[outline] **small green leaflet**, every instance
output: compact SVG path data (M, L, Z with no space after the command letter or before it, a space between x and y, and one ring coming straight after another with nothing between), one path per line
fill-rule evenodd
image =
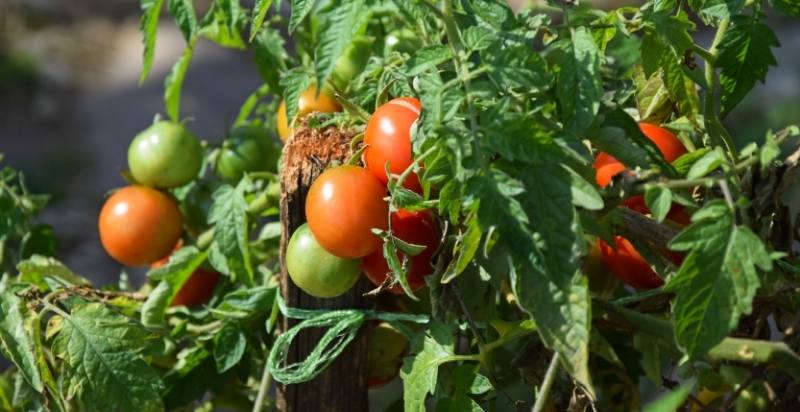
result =
M693 30L695 26L689 19L685 12L681 12L677 15L660 12L656 13L647 14L646 17L652 23L656 33L673 49L676 58L681 58L686 50L692 49L694 42L689 32Z
M180 121L180 100L182 87L187 70L192 57L195 41L191 41L185 49L181 57L173 66L169 75L166 77L164 86L165 88L164 96L166 112L174 122Z
M209 223L214 224L214 240L210 248L209 259L216 270L229 275L232 279L237 280L249 285L254 282L254 275L250 257L248 232L249 222L247 211L247 203L243 194L243 186L246 182L246 178L240 182L236 189L226 184L222 186L212 195L214 200L209 213Z
M227 371L237 364L241 360L246 348L246 338L240 327L233 322L226 322L220 330L214 337L214 346L213 353L217 366L217 370L220 374Z
M156 37L160 13L164 0L140 0L140 7L142 11L142 15L140 21L140 28L143 38L144 51L143 52L143 62L139 82L141 85L146 80L152 67L153 60L156 43Z
M415 76L429 70L434 69L437 65L449 60L453 57L451 49L449 47L442 45L434 45L422 48L416 51L406 63L407 68L406 72L408 76Z
M754 295L760 284L757 268L766 271L772 268L772 260L761 239L748 228L735 225L733 212L723 200L717 200L709 203L692 217L693 223L678 235L671 243L671 249L689 252L677 273L666 286L666 290L676 293L673 313L678 343L689 356L694 359L701 357L728 334L738 323L740 316L750 312Z
M23 300L15 294L21 289L12 287L2 291L0 298L0 343L3 349L2 353L17 366L19 372L28 384L32 386L37 392L42 392L44 388L43 380L37 364L37 358L41 350L41 343L35 342L32 336L32 332L26 329L26 319L29 315L29 310Z
M368 14L363 8L364 0L350 0L327 13L327 20L325 25L320 31L314 54L314 64L317 85L325 85L327 80L333 71L336 64L355 35L367 21Z
M207 257L208 252L199 250L193 246L189 246L180 249L171 255L167 264L148 273L150 279L162 281L149 296L142 308L141 321L146 326L154 326L162 323L164 319L164 314L169 304L175 297L185 283L196 269L200 267Z
M718 149L710 151L693 163L686 176L689 179L693 179L706 176L707 175L722 165L725 158L725 156L719 148Z
M763 83L770 66L776 66L777 62L770 48L780 46L779 42L771 28L762 23L763 14L757 13L751 16L737 16L732 21L732 28L726 32L719 46L720 53L715 65L721 69L720 77L722 112L723 116L727 115L733 107L737 105L754 86L757 80Z
M408 412L426 412L425 402L427 395L435 392L438 378L438 367L449 361L448 357L454 355L454 346L452 334L443 324L436 322L431 324L429 331L423 338L422 347L415 356L406 358L401 373L404 391L404 410Z
M727 18L731 18L737 15L742 9L745 6L746 0L704 0L698 11L701 17L707 21L715 22Z
M194 37L197 30L197 19L192 0L167 0L167 7L168 11L175 19L176 23L180 29L187 43L191 42Z
M477 1L473 0L470 4L474 13L478 20L499 31L504 30L512 30L517 27L517 23L514 12L509 6L508 2L503 0L481 0Z
M308 73L302 68L294 68L281 75L280 84L283 88L283 95L286 103L287 119L291 126L297 114L298 103L300 96L311 84L311 79Z
M160 396L165 387L158 375L138 354L155 337L139 325L97 303L91 303L77 306L71 314L63 317L59 331L52 344L53 355L63 360L63 373L65 394L68 398L77 397L87 410L108 411L163 411L164 407Z
M655 186L648 188L645 194L645 201L652 214L654 219L659 222L662 222L670 210L672 202L672 192L667 188L663 188L659 186Z
M267 13L272 3L272 0L256 0L255 5L254 3L252 14L252 18L249 41L252 42L255 38L259 32L264 22Z
M466 230L457 237L453 255L454 259L450 264L442 277L441 283L448 283L463 272L473 260L480 246L481 242L482 232L478 222L477 216L473 215L465 222Z
M43 291L47 291L60 286L83 285L89 285L89 281L73 272L62 263L54 258L34 255L27 260L20 262L17 267L19 274L19 281L32 283Z
M601 54L595 43L591 32L585 27L580 27L575 30L573 38L562 44L564 52L559 54L559 61L561 68L557 81L557 92L565 127L569 131L578 135L590 127L599 108L603 92L600 72Z
M289 25L289 33L292 34L297 27L310 12L314 8L315 0L291 0L291 15Z
M520 90L529 93L542 92L550 88L553 79L548 70L547 64L543 58L526 44L515 44L503 48L503 42L498 41L480 54L490 70L489 75L499 86L503 91Z
M665 53L660 61L662 69L661 75L664 83L669 91L670 98L677 103L681 113L686 116L692 117L699 113L700 109L699 97L696 88L695 83L687 74L677 57L670 53Z

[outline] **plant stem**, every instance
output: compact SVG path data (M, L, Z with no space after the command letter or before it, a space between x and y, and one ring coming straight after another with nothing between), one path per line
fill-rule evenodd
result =
M738 163L738 155L735 146L731 137L724 128L717 112L716 96L717 80L715 63L718 56L718 46L727 31L730 24L730 19L726 18L721 20L711 46L708 51L708 56L698 52L705 60L705 77L708 87L705 94L704 107L704 119L706 131L713 140L721 141L727 150L733 163Z
M555 352L551 360L538 394L537 398L533 407L532 412L543 412L546 406L547 400L549 396L549 392L557 374L560 360L558 352Z
M253 407L253 412L261 412L264 408L264 406L272 381L269 369L265 363L259 389L258 394ZM267 355L269 352L267 350Z
M470 128L474 154L481 168L485 166L477 134L478 124L471 94L470 74L468 66L464 65L462 59L466 53L456 25L452 5L452 0L444 0L441 17L445 25L448 41L453 52L453 61L455 65L458 77L462 82L465 94L465 101L469 114Z

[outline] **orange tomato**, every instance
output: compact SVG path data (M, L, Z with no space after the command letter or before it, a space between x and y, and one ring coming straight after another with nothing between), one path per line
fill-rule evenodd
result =
M367 147L364 154L364 160L367 168L385 185L388 181L386 170L387 162L389 170L392 174L400 174L408 168L413 162L413 156L410 135L411 127L420 115L421 103L415 98L404 97L391 100L378 108L371 116L366 126L364 142ZM417 192L421 191L418 177L412 173L404 180L404 187Z
M638 289L650 289L658 287L664 284L663 280L655 273L645 259L640 255L631 242L621 236L614 236L615 248L613 248L604 241L599 241L599 245L603 262L616 276L626 283Z
M368 255L380 247L381 239L372 232L373 228L384 230L388 229L388 205L384 200L386 189L377 178L365 169L356 166L344 165L331 168L322 173L311 186L307 195L305 207L306 218L312 233L322 247L332 254L341 258L349 259L360 258Z
M182 229L182 217L177 204L171 197L157 190L141 186L128 186L117 191L107 199L101 211L98 224L101 242L106 251L119 262L131 266L143 266L148 265L169 254L181 235Z
M296 118L301 118L311 113L316 112L328 113L339 112L342 108L329 92L323 89L319 96L316 95L317 89L314 84L300 95ZM282 100L279 106L277 114L277 127L279 136L282 141L286 142L293 132L287 118L286 101Z

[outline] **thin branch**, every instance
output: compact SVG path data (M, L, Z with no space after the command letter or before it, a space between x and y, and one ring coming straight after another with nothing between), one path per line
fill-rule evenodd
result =
M272 381L268 366L265 363L262 377L260 383L258 394L253 407L253 412L260 412L263 410Z
M532 412L543 412L545 409L550 390L557 374L560 360L558 352L554 352L553 356L549 365L543 381L540 388L537 398L533 407Z

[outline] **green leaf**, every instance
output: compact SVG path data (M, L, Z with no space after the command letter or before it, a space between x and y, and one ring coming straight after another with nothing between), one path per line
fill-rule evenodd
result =
M77 397L86 410L110 411L115 410L158 411L165 410L160 395L165 388L158 375L138 354L155 337L139 325L97 303L90 303L76 307L71 314L64 314L61 327L53 342L52 348L54 356L62 360L64 393L67 399Z
M606 113L604 121L597 130L593 130L591 134L593 143L597 145L599 149L609 154L624 164L628 168L640 167L646 169L650 167L651 163L657 165L660 169L671 173L673 169L664 159L656 145L643 134L637 122L624 111L618 108L610 112Z
M156 38L160 13L164 0L140 0L140 7L142 11L142 15L140 19L140 28L143 38L144 51L143 52L143 62L139 82L141 85L146 80L152 67L153 60L156 43Z
M245 50L245 43L241 37L239 30L239 24L242 14L238 0L217 0L214 4L212 11L199 30L199 34L213 41L219 45L224 47Z
M524 92L535 93L542 92L550 87L552 83L552 77L548 71L547 65L543 58L526 44L520 44L516 43L507 47L503 47L502 42L497 42L489 48L480 53L489 70L489 75L499 86L502 90L507 91L523 89ZM581 75L575 71L572 75L574 79ZM580 48L581 58L585 58L583 49Z
M640 46L641 64L646 78L649 78L659 70L664 53L669 52L665 43L661 40L657 34L652 31L646 31L642 37L642 41Z
M728 30L719 45L719 56L715 65L720 68L721 104L721 111L723 116L727 115L733 107L737 105L754 86L757 80L763 83L770 66L776 66L777 62L771 50L772 47L779 47L780 43L771 29L761 22L762 14L757 13L752 16L737 16L732 21L732 28Z
M660 351L660 347L658 338L642 333L638 333L634 335L634 346L641 354L641 358L640 363L647 377L656 385L660 385L662 381L662 373Z
M514 12L509 6L508 2L503 0L484 0L476 1L472 0L470 5L478 20L492 27L497 30L511 30L515 28L517 24Z
M307 71L302 68L294 68L284 73L281 77L280 84L283 88L283 94L286 104L287 118L291 126L297 114L300 95L312 84L311 79Z
M741 315L750 313L753 298L760 284L757 268L767 271L772 268L772 260L761 239L748 228L735 225L734 213L721 199L709 203L692 217L693 223L670 242L673 250L689 252L678 272L664 288L676 294L673 311L677 342L691 358L696 359L706 354L708 350L721 341L738 323Z
M637 88L636 97L637 106L639 113L640 121L648 121L652 123L659 124L671 114L672 109L669 98L670 94L661 76L651 76L647 78L643 69L641 66L636 66L634 72L634 80Z
M212 309L212 312L215 317L224 319L228 318L235 319L243 319L251 316L262 315L266 309L271 307L276 296L276 287L260 286L259 287L247 288L238 290L225 295L222 301L217 307Z
M415 356L406 358L400 374L403 381L404 395L404 410L408 412L426 412L425 402L427 395L435 392L438 379L438 366L450 361L449 357L454 355L454 346L452 334L442 323L432 323L429 330L422 340L422 346Z
M467 49L473 51L479 51L484 50L492 45L498 36L493 31L481 26L469 26L462 34L464 44Z
M54 258L34 255L30 259L20 262L17 268L19 272L19 280L33 284L43 291L47 291L54 287L78 285L89 285L89 281L75 274L63 264Z
M737 15L745 6L746 0L705 0L702 6L698 11L700 16L707 21L716 22L726 18L731 18Z
M168 76L166 77L164 86L165 90L164 98L166 111L172 120L177 122L180 121L180 102L182 86L187 70L193 54L194 42L188 44L179 60L173 66Z
M212 261L216 269L231 276L233 281L240 281L252 286L254 277L249 248L249 218L247 212L247 203L242 192L241 183L236 189L228 185L223 185L214 193L212 206L209 212L209 223L214 224L214 240L211 246L211 254L223 257L225 263L225 267L218 267L219 259Z
M525 177L524 182L515 181L499 170L494 170L492 176L477 177L467 182L468 201L479 200L479 220L484 231L494 226L502 243L511 253L521 272L512 269L509 275L513 290L521 307L532 317L545 344L563 355L565 369L592 393L592 387L587 366L590 316L588 287L578 272L582 238L578 215L572 206L570 182L562 167L563 157L550 145L541 144L539 148L539 156L532 167L527 167L523 170L513 168L512 164L504 165L511 175ZM515 197L525 193L524 204Z
M252 42L258 34L262 27L268 11L272 3L272 0L256 0L256 1L253 7L252 16L251 28L250 33L250 42Z
M214 348L213 353L216 363L218 372L223 373L239 363L246 349L246 337L240 328L234 322L226 322L220 330L214 337Z
M287 69L286 63L288 59L288 55L284 47L284 39L278 31L269 27L262 29L256 37L252 47L255 62L259 73L268 85L271 91L276 92L283 89L280 82L281 76Z
M678 106L682 114L687 116L692 117L699 113L700 109L699 97L697 91L695 83L686 73L680 61L672 53L665 53L662 57L661 64L662 70L661 77L669 92L670 97Z
M180 249L172 254L166 265L151 271L147 274L151 279L161 281L159 285L150 293L142 308L141 315L141 323L146 326L156 326L163 323L166 309L189 278L205 261L208 255L208 251L199 251L195 246L189 246Z
M680 12L676 15L663 12L658 12L647 15L648 20L652 22L655 32L673 49L675 58L682 58L685 51L693 48L694 42L689 32L693 30L695 26L689 19L688 15L684 12Z
M686 401L691 392L691 385L683 385L675 389L644 406L643 412L671 412L679 410L680 408Z
M320 31L314 54L314 64L317 85L325 85L327 80L333 71L339 58L341 57L348 45L350 45L355 35L367 21L368 12L364 10L364 0L350 0L339 5L326 14L327 19L324 26Z
M645 201L652 214L654 219L659 222L662 222L670 210L672 203L672 193L669 189L658 186L649 187L645 194Z
M770 2L775 9L780 11L788 15L796 17L800 17L800 2L793 0L770 0Z
M315 3L315 0L291 0L291 15L289 25L289 34L293 33L298 26L311 11L314 7Z
M187 43L191 43L192 42L197 30L197 19L192 0L167 0L167 7L168 11L175 19L176 23L180 29Z
M452 59L452 52L449 47L442 45L435 45L424 47L416 51L410 59L406 63L406 74L409 76L415 76L429 70L434 69L437 65L449 60Z
M687 174L687 179L693 179L703 177L720 167L725 159L725 155L719 150L713 150L708 152L702 157L693 163Z
M20 374L31 387L41 393L44 389L43 379L39 369L38 359L42 354L41 343L34 340L34 331L27 329L26 319L30 318L32 314L23 300L15 293L23 291L18 287L13 287L3 291L0 297L0 343L3 349L2 353L6 355L16 366Z
M695 162L696 162L707 154L711 149L709 148L701 148L699 149L685 154L674 160L672 164L678 174L684 177L689 171Z
M454 247L453 255L454 259L448 267L442 277L441 283L448 283L463 272L473 260L481 244L482 232L477 217L473 215L472 217L464 222L464 226L466 226L466 230L458 235Z
M600 106L603 91L600 73L601 54L595 43L591 33L586 27L580 27L575 30L573 38L563 44L565 51L559 55L560 72L558 74L556 90L565 128L578 136L591 126Z
M572 200L573 205L589 210L600 210L604 207L604 203L602 197L596 189L594 185L583 178L582 176L566 165L563 165L563 167L569 175Z

